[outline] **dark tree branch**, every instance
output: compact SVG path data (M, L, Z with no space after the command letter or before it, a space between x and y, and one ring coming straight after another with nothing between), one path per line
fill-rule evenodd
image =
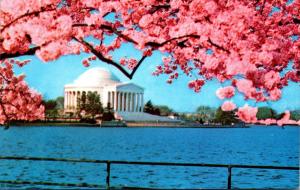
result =
M131 79L130 76L130 75L121 65L117 63L112 60L105 57L104 56L103 54L95 49L94 48L92 45L87 42L83 40L80 40L74 37L73 39L87 47L91 52L92 53L100 60L116 67L118 69L127 77Z
M200 36L199 35L189 34L191 35L186 35L178 37L172 38L168 40L165 40L167 41L161 43L155 42L148 42L144 45L149 46L150 46L156 49L157 48L158 48L165 45L166 44L172 41L184 38L190 38L188 37L195 38L200 38Z
M149 14L152 14L162 9L165 9L167 10L172 7L168 4L164 4L166 5L156 5L155 7L155 5L151 7L150 11L149 9Z
M143 56L139 61L130 74L131 78L129 79L132 79L135 73L142 63L147 57L148 56Z
M178 37L172 38L161 43L155 42L149 42L145 43L145 46L149 46L155 49L156 49L163 46L168 43L172 41L184 38L200 38L200 36L198 35L193 34L189 34L189 35L180 36ZM125 40L134 44L139 44L135 40L121 33L123 32L119 31L111 26L107 25L100 25L99 28L100 29L108 30L109 31L124 39ZM92 25L88 25L84 23L76 23L78 24L73 24L73 27L96 27L98 26Z
M13 58L26 55L34 55L36 51L40 49L40 47L34 47L32 48L31 48L27 51L23 53L15 52L17 53L4 53L0 54L0 60L8 59L9 58Z
M213 42L212 41L209 37L208 41L212 46L216 47L216 48L221 50L224 51L229 54L230 53L229 50L228 50L221 46Z
M116 29L115 29L111 26L102 24L102 25L99 26L99 29L107 30L113 33L127 41L135 44L139 44L138 43L129 37L123 34L121 33L123 32L121 32ZM76 24L71 25L74 27L98 27L95 25L88 25L84 23L78 23Z
M140 66L147 56L143 56L139 61L132 71L130 72L129 72L121 66L121 65L114 61L110 59L105 57L102 53L96 50L92 45L87 42L83 40L80 40L74 37L73 39L87 47L91 52L92 53L100 60L106 63L114 66L115 67L124 74L127 78L132 79L139 66Z
M293 18L293 22L296 24L300 24L300 19L296 18Z
M27 13L16 18L7 24L2 27L1 26L0 32L2 32L7 28L18 21L19 20L26 17L36 15L34 16L38 16L40 13L45 12L52 11L56 10L56 6L54 9L52 6L53 5L49 5L46 7L42 7L40 10L31 12L27 12Z
M100 27L101 29L105 29L110 31L122 38L129 42L136 44L138 44L136 41L127 36L123 34L119 31L118 30L113 28L113 27L106 25L101 25Z

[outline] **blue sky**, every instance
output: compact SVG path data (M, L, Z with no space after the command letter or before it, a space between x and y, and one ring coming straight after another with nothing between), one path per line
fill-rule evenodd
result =
M151 99L154 104L159 105L167 105L179 112L194 112L199 105L208 105L216 108L222 104L222 100L220 100L216 97L215 92L222 85L215 81L210 81L203 87L200 93L196 93L187 86L188 81L192 79L182 74L179 79L174 81L171 85L166 83L167 76L162 76L156 77L151 74L154 70L157 64L161 64L161 57L162 55L157 52L150 57L146 59L136 73L132 81L133 82L145 88L145 101ZM22 57L22 59L32 59L31 63L21 68L16 68L15 70L17 74L22 73L26 75L25 79L31 87L41 92L46 99L52 99L63 95L63 89L64 85L70 83L86 70L95 67L101 67L108 68L124 82L129 81L122 73L113 67L106 64L100 61L91 62L91 66L87 68L82 65L81 61L88 56L85 54L80 55L72 55L64 56L54 62L44 63L35 57ZM283 90L283 97L280 101L268 104L279 112L281 112L287 109L292 110L300 108L300 88L299 84L290 82L290 85ZM124 44L121 49L112 56L116 59L122 56L135 57L139 57L141 56L132 46ZM232 100L239 106L243 106L246 102L250 105L255 105L254 101L245 101L241 95L236 95ZM265 103L255 104L261 106L266 105Z

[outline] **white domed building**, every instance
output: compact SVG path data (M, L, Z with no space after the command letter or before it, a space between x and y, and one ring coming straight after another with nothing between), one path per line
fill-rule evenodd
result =
M65 113L75 113L77 106L77 99L84 93L92 92L96 92L100 95L101 101L105 108L109 103L115 112L120 113L125 113L130 112L134 113L143 111L144 101L144 88L141 87L133 83L122 83L114 74L107 70L102 68L97 67L88 70L79 76L73 83L65 85L64 90L64 109Z
M177 122L180 120L154 115L149 114L143 112L144 106L144 88L137 85L133 83L124 83L119 80L114 74L107 70L102 68L96 67L88 70L79 76L73 83L65 85L64 90L64 112L67 114L76 113L77 107L77 100L83 93L87 94L90 92L95 92L99 94L103 107L107 107L109 102L114 111L116 119L127 121L142 122Z

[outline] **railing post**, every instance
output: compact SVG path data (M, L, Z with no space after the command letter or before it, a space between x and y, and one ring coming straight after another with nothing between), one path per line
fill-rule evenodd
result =
M229 164L228 169L228 174L227 185L227 189L231 189L231 178L232 168Z
M107 174L106 179L106 189L110 189L110 165L111 165L110 161L107 161L106 163L107 167L106 170Z

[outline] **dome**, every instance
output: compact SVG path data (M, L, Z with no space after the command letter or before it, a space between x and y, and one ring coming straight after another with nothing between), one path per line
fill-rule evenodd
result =
M112 73L110 71L103 68L95 67L97 68L92 68L86 71L82 74L75 80L73 84L77 86L102 86L114 84L120 82L120 80Z

